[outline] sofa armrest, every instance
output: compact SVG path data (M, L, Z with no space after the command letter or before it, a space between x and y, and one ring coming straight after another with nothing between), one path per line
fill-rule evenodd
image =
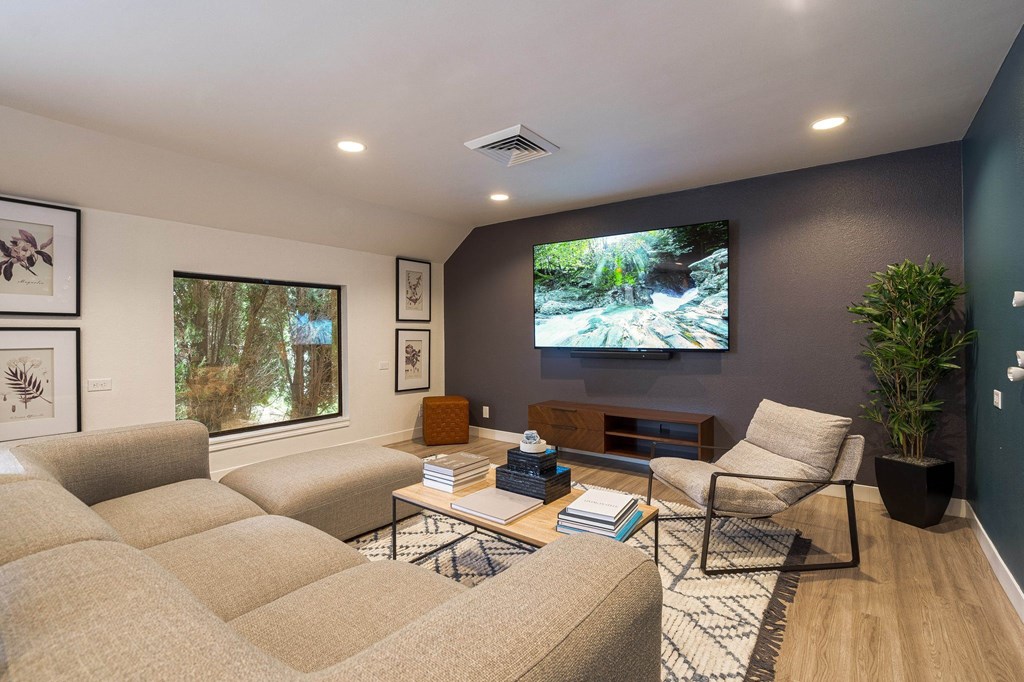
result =
M660 680L662 587L659 572L653 561L639 550L605 538L580 534L559 539L495 577L457 596L345 661L314 675L321 680L410 680L427 681L492 680L569 681L620 680L651 681Z
M202 424L192 421L176 421L80 433L26 442L11 448L11 454L26 462L32 462L45 469L62 485L85 503L91 505L110 499L188 479L210 478L208 432Z

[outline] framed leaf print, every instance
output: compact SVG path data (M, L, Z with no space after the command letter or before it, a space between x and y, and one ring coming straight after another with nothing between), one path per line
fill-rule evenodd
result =
M0 328L0 441L4 441L75 432L80 431L80 381L79 368L80 334L77 328Z
M396 334L396 392L423 390L428 390L430 386L430 331L425 329L397 329Z
M431 266L430 262L398 257L396 261L397 281L397 321L406 321L429 322L431 318L430 304L431 300Z
M0 314L13 315L34 315L79 316L80 210L12 198L0 198Z

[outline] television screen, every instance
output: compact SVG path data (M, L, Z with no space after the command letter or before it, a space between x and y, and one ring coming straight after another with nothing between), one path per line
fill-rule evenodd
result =
M534 249L534 288L535 346L539 348L566 348L604 350L729 350L728 280L728 220L616 235L536 245Z

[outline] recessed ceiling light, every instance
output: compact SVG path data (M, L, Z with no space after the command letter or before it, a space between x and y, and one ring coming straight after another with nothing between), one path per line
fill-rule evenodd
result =
M848 116L835 116L821 119L814 122L811 126L814 130L826 130L835 128L845 124L848 120Z
M351 153L356 153L364 151L366 148L365 144L351 140L341 140L337 145L340 150Z
M494 201L501 202L509 200L509 195L502 193L496 193L490 195L490 199Z

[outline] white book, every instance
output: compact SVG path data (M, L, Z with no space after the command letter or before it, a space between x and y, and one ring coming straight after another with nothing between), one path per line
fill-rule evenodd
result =
M635 498L626 494L609 491L591 489L586 491L582 495L567 506L566 510L574 514L591 517L596 519L614 522L632 504L636 503Z
M487 477L483 474L474 477L456 481L441 479L425 474L423 477L423 483L426 484L429 482L433 483L439 486L445 486L448 488L452 488L459 489L483 480Z
M526 514L542 505L542 500L490 487L471 494L451 503L452 508L459 511L504 525L509 523Z
M456 492L472 485L482 479L467 482L454 485L448 483L444 483L424 478L423 482L423 486L445 492L452 493Z
M474 469L479 467L484 464L489 464L489 459L481 456L468 453L442 454L441 455L425 460L423 464L424 470L429 470L447 474L456 474L468 469Z
M490 465L486 463L484 465L470 469L460 471L453 475L449 472L441 472L424 467L423 472L425 476L429 475L440 480L456 481L484 475L488 472Z

